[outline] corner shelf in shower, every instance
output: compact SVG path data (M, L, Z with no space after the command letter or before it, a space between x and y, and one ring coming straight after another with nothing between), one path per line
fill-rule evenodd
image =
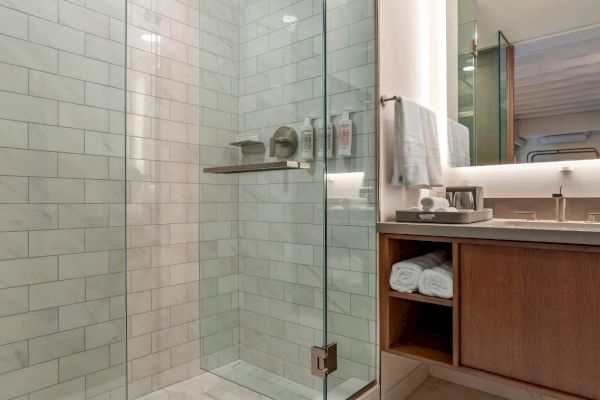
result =
M265 151L265 147L264 143L260 141L250 140L243 140L230 143L233 146L240 147L243 154L254 154L261 153Z
M230 174L241 173L260 172L284 170L305 170L310 169L310 164L293 161L279 161L275 162L271 162L254 164L248 164L216 167L204 168L204 173L217 174Z

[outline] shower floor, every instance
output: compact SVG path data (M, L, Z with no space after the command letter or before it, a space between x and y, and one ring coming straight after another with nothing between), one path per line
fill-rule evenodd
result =
M215 370L214 373L208 372L157 391L139 398L138 400L269 400L273 399L280 400L314 400L322 397L320 392L304 386L265 370L261 369L243 361L234 361ZM257 393L257 392L265 393L267 396Z
M273 400L319 400L323 398L321 392L297 383L243 361L235 361L216 369L213 373L207 372L195 377L144 396L137 400ZM329 400L344 400L364 386L367 382L352 378L330 392L328 396Z

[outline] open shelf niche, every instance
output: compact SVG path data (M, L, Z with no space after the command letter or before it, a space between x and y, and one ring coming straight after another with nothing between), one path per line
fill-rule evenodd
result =
M385 234L380 236L380 280L381 342L383 351L423 361L444 365L458 365L458 323L457 284L454 285L454 299L450 300L427 296L417 293L401 293L390 289L389 278L394 263L429 253L436 250L444 249L451 255L455 283L458 278L457 244L448 239Z

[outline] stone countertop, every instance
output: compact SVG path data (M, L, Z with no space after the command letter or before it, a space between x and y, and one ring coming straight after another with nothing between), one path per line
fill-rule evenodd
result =
M479 239L549 243L589 245L600 246L600 224L578 222L568 223L554 223L550 221L534 221L530 222L511 220L496 219L472 224L449 224L415 223L382 222L377 224L378 233L458 238Z

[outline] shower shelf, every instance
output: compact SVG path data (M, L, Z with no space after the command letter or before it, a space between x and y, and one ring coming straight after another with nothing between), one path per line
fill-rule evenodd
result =
M259 172L283 170L296 170L300 169L305 170L310 169L310 164L292 161L279 161L275 162L271 162L254 164L248 164L228 166L204 168L204 173L219 174L229 174L242 173Z

